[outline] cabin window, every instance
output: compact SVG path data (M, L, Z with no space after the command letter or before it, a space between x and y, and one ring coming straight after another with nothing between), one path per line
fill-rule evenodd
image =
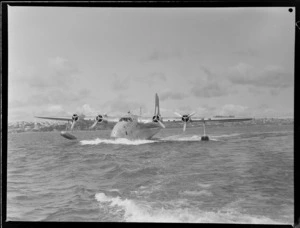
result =
M119 121L122 122L120 121L128 122L132 122L132 118L128 117L122 117L122 119L121 117Z

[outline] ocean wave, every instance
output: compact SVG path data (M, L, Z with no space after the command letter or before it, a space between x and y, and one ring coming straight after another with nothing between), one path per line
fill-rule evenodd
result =
M206 190L199 190L201 191L193 190L195 191L190 190L186 190L186 191L179 192L180 195L193 196L210 196L214 195L210 192Z
M198 186L202 188L210 188L211 186L211 184L197 183L197 187Z
M90 145L107 144L111 144L128 145L139 145L151 143L157 142L158 141L150 140L130 140L125 138L111 139L104 139L96 138L98 139L90 140L84 140L80 141L81 145Z
M222 209L218 211L203 211L198 208L183 208L177 205L177 207L169 208L166 209L162 207L156 208L148 202L139 202L135 200L127 199L128 198L123 199L119 196L111 197L113 196L108 196L101 192L96 194L95 197L98 202L100 207L105 207L105 211L108 211L111 215L112 222L116 216L122 215L124 221L129 222L157 222L180 223L238 223L261 224L281 224L267 217L247 214L243 214L237 211L237 209Z
M212 136L210 137L216 138L231 137L233 137L241 135L241 133L235 133L231 134L227 134L219 135Z

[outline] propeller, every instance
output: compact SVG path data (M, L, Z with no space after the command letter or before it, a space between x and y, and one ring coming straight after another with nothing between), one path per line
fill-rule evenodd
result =
M162 128L165 128L165 125L161 122L161 118L160 115L154 115L153 118L153 122L158 122Z
M187 123L185 122L184 121L183 132L185 132Z
M187 115L182 115L176 112L174 112L174 114L180 117L184 124L183 126L183 130L185 133L187 122L190 122L191 121L191 117L197 112L193 112Z
M71 129L72 131L74 127L76 122L79 120L79 116L77 114L73 114L72 117L72 122Z
M161 125L162 128L165 128L165 125L160 121L157 122Z
M91 127L89 128L92 129L98 124L96 123L101 123L103 120L103 116L101 115L97 115L95 119L95 121ZM106 115L107 114L103 115L106 116Z

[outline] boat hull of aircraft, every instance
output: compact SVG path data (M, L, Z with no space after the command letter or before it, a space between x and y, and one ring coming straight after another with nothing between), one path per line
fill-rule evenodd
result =
M151 138L160 131L161 127L159 125L155 124L143 124L136 122L138 121L129 122L125 122L121 121L123 122L118 122L114 127L111 133L111 137L114 138L125 138L130 140L145 139L149 139Z

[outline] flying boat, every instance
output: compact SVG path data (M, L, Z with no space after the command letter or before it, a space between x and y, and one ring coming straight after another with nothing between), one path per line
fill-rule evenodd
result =
M72 134L75 124L81 119L94 119L94 123L91 125L90 129L95 128L97 124L110 123L114 124L110 137L115 138L125 138L130 140L145 139L151 139L155 135L162 129L166 127L164 123L168 122L179 123L183 123L183 132L186 132L187 123L194 122L201 122L203 125L204 133L201 137L201 141L209 141L209 138L206 134L205 128L205 124L209 122L230 122L249 121L253 118L240 118L232 116L225 117L219 116L208 118L193 117L196 113L194 112L187 114L182 115L176 112L173 113L177 116L175 117L162 117L160 111L159 98L156 92L155 97L155 104L154 115L151 117L144 117L137 115L135 115L129 112L126 115L119 117L108 116L107 114L102 115L100 114L95 117L81 116L74 114L70 117L50 117L34 116L37 118L60 121L64 121L71 122L70 128L65 131L61 131L60 135L67 139L72 140L77 140L76 136Z

